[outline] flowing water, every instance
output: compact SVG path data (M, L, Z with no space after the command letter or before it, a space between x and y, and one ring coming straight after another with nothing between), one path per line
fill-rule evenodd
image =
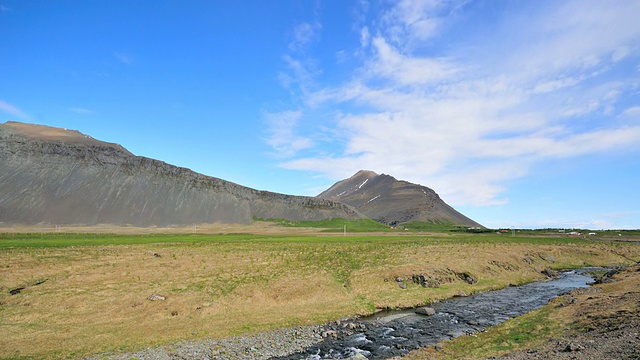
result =
M347 329L337 325L327 326L328 336L324 341L299 353L276 359L344 359L359 353L370 359L384 359L405 354L420 347L432 346L443 340L480 331L509 319L526 313L547 304L549 300L575 288L586 287L593 279L584 275L589 269L582 269L561 273L559 279L544 281L477 294L467 297L456 298L430 305L436 311L435 315L429 316L415 314L413 310L395 311L380 313L370 317L349 322Z

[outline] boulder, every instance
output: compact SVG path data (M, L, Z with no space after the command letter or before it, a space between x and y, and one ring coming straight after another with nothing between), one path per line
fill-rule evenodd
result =
M436 314L436 310L434 308L428 307L422 307L415 310L415 313L421 315L431 316Z

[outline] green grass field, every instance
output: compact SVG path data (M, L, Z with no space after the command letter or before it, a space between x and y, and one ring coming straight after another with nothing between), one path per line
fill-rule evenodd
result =
M143 235L38 233L0 234L0 358L73 358L104 351L128 350L189 339L225 337L296 325L315 324L359 314L369 314L377 308L415 306L450 297L461 291L471 293L541 279L540 271L547 267L559 269L595 265L630 264L640 260L640 252L636 244L591 241L580 238L509 236L495 234L378 232L374 235L359 233L315 235L296 235L294 227L289 235L242 234L214 235L201 234ZM415 273L448 278L440 288L431 289L410 283L402 290L393 279L399 276L409 278ZM455 272L468 271L479 278L478 284L470 285L451 276ZM168 300L155 302L146 299L152 293L162 294ZM24 288L15 296L9 292L18 288Z

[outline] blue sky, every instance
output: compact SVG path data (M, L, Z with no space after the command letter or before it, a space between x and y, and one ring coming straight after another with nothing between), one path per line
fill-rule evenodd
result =
M150 157L255 188L289 194L314 195L359 170L368 169L433 188L447 202L466 215L489 227L521 227L640 228L640 25L640 1L579 0L391 1L53 1L0 0L0 123L11 120L75 129L101 140L119 143L135 154Z

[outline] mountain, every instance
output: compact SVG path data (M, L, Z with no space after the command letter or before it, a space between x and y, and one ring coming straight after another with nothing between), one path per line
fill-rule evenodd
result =
M404 181L400 181L391 176L384 174L380 175L371 171L361 170L351 177L338 182L317 196L329 200L339 201L352 206L367 216L377 221L393 226L414 221L425 222L448 223L473 227L481 227L481 225L460 213L444 202L434 190L424 186Z
M319 220L333 218L360 219L366 216L349 206L335 201L318 198L286 195L252 189L224 180L207 176L153 159L133 155L120 145L101 141L76 131L37 125L9 122L0 125L0 224L74 224L85 225L104 224L146 226L188 225L195 223L250 223L255 218L282 218L290 220Z

